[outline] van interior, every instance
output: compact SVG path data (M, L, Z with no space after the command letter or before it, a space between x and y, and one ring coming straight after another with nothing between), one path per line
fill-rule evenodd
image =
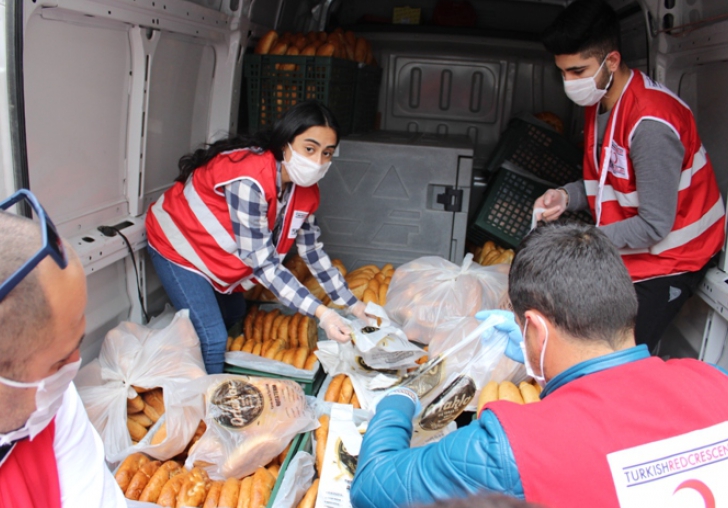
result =
M512 118L550 110L563 120L566 138L577 146L582 136L582 111L566 98L558 69L539 41L540 34L567 4L569 0L366 0L20 0L0 4L5 36L1 41L0 150L2 157L0 196L5 197L21 187L30 187L82 259L88 279L87 335L81 350L85 362L97 356L105 334L123 320L139 322L162 311L168 300L147 257L144 221L146 210L174 181L179 157L207 142L250 129L250 106L245 65L259 39L271 29L296 32L350 30L370 41L373 55L382 72L374 132L347 135L342 142L331 175L322 182L321 226L329 254L341 257L350 269L370 261L400 264L423 255L438 255L460 263L464 257L467 225L472 222L491 179L487 162ZM621 19L623 60L675 91L692 108L705 146L713 162L724 200L728 189L728 3L723 0L609 0ZM728 324L728 267L724 251L718 266L710 270L698 293L687 303L662 340L659 355L698 358L728 367L728 355L724 355ZM466 24L442 22L467 3L471 10ZM459 191L457 209L439 200L438 194ZM412 16L393 22L398 7L407 7Z

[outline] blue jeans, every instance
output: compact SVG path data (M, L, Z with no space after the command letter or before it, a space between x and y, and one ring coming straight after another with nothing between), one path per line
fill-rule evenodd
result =
M200 340L201 350L207 374L223 373L225 349L228 335L227 329L245 316L246 304L243 293L222 294L217 292L203 276L183 268L169 261L150 246L148 250L155 269L169 298L177 310L189 309L191 320Z

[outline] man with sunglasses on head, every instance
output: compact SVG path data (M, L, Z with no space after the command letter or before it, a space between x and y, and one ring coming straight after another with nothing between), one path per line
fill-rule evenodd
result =
M700 139L692 112L678 96L640 71L631 69L622 61L619 20L614 10L603 0L577 0L568 6L546 31L541 39L563 75L565 93L571 100L585 109L583 179L549 191L535 201L535 208L545 209L540 218L547 221L555 220L565 211L590 210L595 222L619 250L635 285L639 306L635 333L638 344L644 343L654 352L663 332L704 276L710 259L721 250L724 242L725 209L710 160Z
M124 498L104 462L103 444L88 417L72 381L80 366L80 346L85 330L86 283L83 267L74 251L59 238L54 226L34 196L26 190L21 190L0 204L0 408L0 507L16 508L107 507L126 506ZM12 205L24 201L30 205L38 222L7 212Z

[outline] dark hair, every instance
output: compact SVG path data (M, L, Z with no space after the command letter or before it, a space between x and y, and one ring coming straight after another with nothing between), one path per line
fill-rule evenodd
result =
M539 226L523 239L515 255L509 275L509 295L515 314L523 321L526 310L537 310L549 319L553 324L573 337L585 340L601 340L613 347L618 346L626 332L634 328L637 311L637 297L630 277L618 251L606 236L597 227L575 222L557 222Z
M276 160L281 161L283 157L283 148L294 140L296 136L315 126L324 126L332 128L336 134L337 145L340 135L339 126L332 112L318 100L308 100L297 104L286 111L280 119L276 121L272 129L251 134L243 134L230 137L210 144L180 158L178 165L180 171L175 181L184 183L196 169L205 165L220 153L237 149L255 147L272 152Z
M456 497L437 501L429 505L419 505L414 508L543 508L542 505L537 505L511 497L505 495L495 494L480 494L473 495L463 498Z
M612 51L620 51L620 30L619 21L615 11L603 0L577 0L566 8L542 34L542 42L548 51L554 55L573 54L581 54L584 58L595 57L601 61Z

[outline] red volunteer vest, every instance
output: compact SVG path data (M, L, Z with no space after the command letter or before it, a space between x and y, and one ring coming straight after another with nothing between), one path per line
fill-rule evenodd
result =
M602 192L600 225L608 225L638 215L639 197L630 154L630 144L635 130L641 121L646 119L659 121L667 125L676 132L685 149L674 224L668 236L648 249L621 249L622 258L633 280L638 281L655 277L700 270L721 248L724 242L724 222L725 210L711 163L699 137L694 118L688 106L668 90L640 72L634 71L621 96L611 113L601 149L601 159L597 160L597 105L585 109L585 121L584 182L590 209L596 220L598 214L597 203L601 171L607 151L611 154L609 168Z
M489 403L486 407L494 412L507 434L522 481L526 500L555 508L618 508L619 505L606 454L680 435L728 420L728 377L712 366L690 359L664 361L653 356L584 376L562 386L537 403L520 405L504 401Z
M237 180L250 179L257 183L263 191L268 207L267 217L269 229L273 232L277 215L276 161L270 151L259 154L245 150L237 150L218 155L205 166L197 169L185 184L177 182L155 203L150 207L146 220L148 243L168 260L197 272L206 277L218 292L229 293L238 288L249 289L253 285L251 269L239 257L228 206L222 187ZM293 184L276 248L281 257L285 256L295 241L297 231L308 216L319 207L319 190L317 185L303 188Z
M0 468L0 508L61 508L61 494L54 448L55 422L54 420L32 441L25 439L16 445Z

